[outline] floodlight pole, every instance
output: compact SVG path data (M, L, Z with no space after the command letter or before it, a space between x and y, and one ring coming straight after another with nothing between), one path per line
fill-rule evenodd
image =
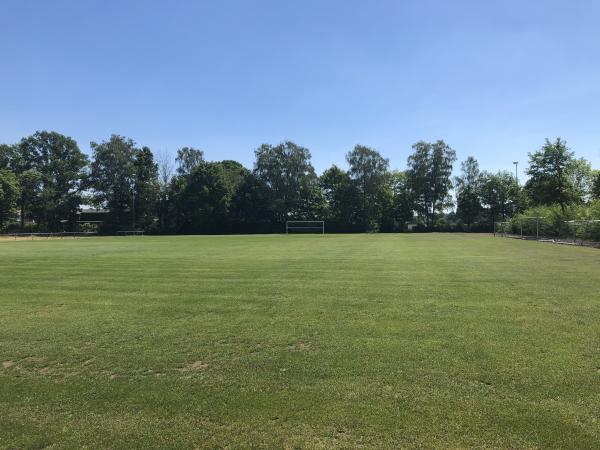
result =
M515 166L515 178L517 186L518 186L518 166L519 162L518 161L514 161L513 163Z

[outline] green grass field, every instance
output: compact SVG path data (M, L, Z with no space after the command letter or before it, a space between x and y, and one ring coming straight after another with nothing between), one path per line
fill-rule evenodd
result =
M600 441L600 251L476 235L443 234L381 235L136 237L67 239L44 241L0 242L0 448L212 448L219 447L332 448L464 447L511 448L598 448Z

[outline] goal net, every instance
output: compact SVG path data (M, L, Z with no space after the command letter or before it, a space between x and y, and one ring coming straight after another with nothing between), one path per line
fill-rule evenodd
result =
M511 234L512 229L511 222L504 221L502 222L494 222L494 236L505 237L509 237Z
M324 221L320 221L286 221L286 234L299 233L313 233L324 234Z
M534 240L546 239L554 237L555 235L545 217L530 216L532 217L521 217L520 222L520 235L522 239L529 239Z
M577 245L590 245L597 246L600 242L600 220L570 220L562 222L559 239L563 242L576 244Z

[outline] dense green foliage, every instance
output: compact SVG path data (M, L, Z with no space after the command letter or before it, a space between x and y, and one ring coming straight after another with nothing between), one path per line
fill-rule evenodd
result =
M202 162L187 175L181 175L175 178L172 187L172 207L174 212L173 217L176 231L183 233L217 233L221 230L225 230L229 197L224 171L220 164Z
M20 195L19 186L16 175L10 171L0 169L0 229L2 229L5 223L9 221L11 217L14 217L17 211L18 200Z
M23 229L26 217L39 224L45 224L46 228L53 231L61 230L65 223L75 224L77 212L82 201L82 193L88 159L80 150L74 140L55 132L41 131L22 139L19 143L12 146L0 145L0 170L9 171L17 178L19 197L17 204L20 215L20 224Z
M456 152L442 141L431 143L421 141L413 145L414 152L408 159L408 173L415 209L424 217L428 228L432 228L435 224L436 214L448 207L452 206L452 199L449 192L452 187L451 177L453 164L456 160Z
M600 338L600 254L597 250L493 238L472 234L364 234L313 236L191 236L69 239L45 241L0 241L0 448L545 448L596 448L600 439L599 348Z
M467 160L461 163L462 174L456 178L457 209L459 217L466 225L468 230L482 212L482 204L480 199L481 189L481 183L479 166L474 157L468 157Z
M356 220L359 230L378 231L382 228L390 186L389 181L389 161L381 156L377 151L365 146L357 145L352 151L347 154L346 159L349 166L348 176L354 187Z
M574 158L574 153L568 150L565 142L559 138L553 144L548 140L539 152L530 155L530 164L527 172L530 177L526 184L525 188L534 204L545 205L556 203L563 209L569 204L581 202L589 190L591 174L591 166L584 160L578 160Z
M177 162L177 174L181 176L186 176L191 174L193 170L200 166L200 164L204 162L204 154L202 150L190 147L183 147L177 151L176 164Z
M595 199L596 199L600 200L600 170L599 170L592 173L592 181L591 196Z
M309 150L287 141L275 146L264 144L256 150L255 176L267 186L272 193L273 210L277 222L282 223L290 218L297 219L309 219L319 216L323 206L322 197L318 182L318 178L310 161L311 156Z
M72 139L54 132L38 132L14 145L0 145L0 164L7 193L0 197L2 212L0 229L81 230L82 222L78 211L81 206L93 206L107 211L100 232L110 233L120 230L140 229L155 233L253 233L282 232L286 220L326 220L328 232L463 231L492 231L495 222L507 220L531 207L559 205L564 216L573 205L586 205L595 198L600 198L600 176L585 159L577 159L564 140L547 141L540 150L529 154L528 179L521 187L512 173L504 171L493 173L480 169L477 161L471 156L461 163L461 174L452 178L457 153L442 140L431 143L422 141L413 145L405 170L390 169L388 160L373 148L357 144L346 156L347 170L333 165L319 176L311 164L311 151L288 140L277 145L264 144L255 150L255 163L251 171L235 161L206 161L202 150L192 147L179 148L173 165L168 157L159 155L158 162L150 147L140 147L131 139L116 134L101 143L91 143L92 156L90 163ZM15 192L19 198L14 205Z
M93 195L91 199L93 203L107 207L111 213L111 223L118 224L129 223L129 226L135 226L134 204L135 200L136 170L136 153L139 151L132 140L114 134L110 139L99 144L92 142L91 146L93 153L93 158L88 179L89 186L93 189Z

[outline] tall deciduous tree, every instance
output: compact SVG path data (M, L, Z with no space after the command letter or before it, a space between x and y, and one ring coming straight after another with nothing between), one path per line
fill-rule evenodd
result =
M256 159L254 170L256 177L272 190L273 200L273 208L278 222L282 223L288 220L313 219L322 214L324 203L314 169L310 161L311 156L309 150L290 141L286 141L276 146L264 144L255 151Z
M18 146L14 145L0 144L0 170L14 170L16 161L18 154Z
M41 176L37 169L37 155L30 152L21 152L22 149L19 144L10 145L2 144L0 147L0 170L9 170L15 174L19 188L17 204L20 216L20 228L24 228L26 218L29 217L33 218L33 213L36 205L38 205L38 197L41 191Z
M268 186L253 173L249 172L245 176L235 191L231 200L229 210L233 228L234 231L245 233L270 232L274 230L273 223L275 220L275 212L273 208L273 203L272 192Z
M575 203L581 203L581 201L586 201L590 199L592 194L594 179L594 172L592 168L591 163L584 158L577 158L579 159L574 159L569 168L570 181L572 186L575 197Z
M170 205L171 182L173 175L173 166L171 157L167 152L163 152L158 155L158 199L157 208L159 223L159 227L162 231L166 231L169 227L168 217Z
M393 194L393 199L394 217L397 224L397 228L402 231L406 230L406 225L414 219L414 199L410 184L410 179L408 173L405 171L393 171L391 175L391 186Z
M565 141L558 138L552 143L547 138L544 145L539 151L529 154L529 166L526 172L530 177L525 186L527 192L534 205L544 205L559 204L563 213L568 203L581 203L586 195L586 185L589 189L589 179L591 175L591 168L587 162L575 159L574 154L567 146Z
M190 175L195 168L201 165L204 161L204 154L202 150L191 147L183 147L177 151L177 155L175 160L177 165L177 175Z
M593 199L599 199L600 201L600 170L598 170L593 173L592 180L592 184L591 195Z
M325 219L328 223L327 225L330 230L349 232L358 230L357 218L359 198L358 190L347 172L334 165L323 173L320 178L320 184L326 200L327 208Z
M134 189L134 201L133 205L134 211L133 217L134 219L133 228L139 227L146 228L151 226L156 216L159 191L158 170L158 166L154 161L153 153L148 147L144 147L135 153L134 168L135 168Z
M33 219L36 210L40 207L41 179L41 174L35 169L32 168L17 172L18 181L20 188L19 208L20 222L20 227L23 231L25 224L26 219Z
M479 181L482 205L486 208L490 227L493 227L493 223L499 219L505 220L515 214L519 205L519 195L520 191L513 174L507 171L501 171L494 174L485 171L481 173Z
M241 184L251 172L240 163L236 161L230 160L224 160L217 163L223 168L223 172L230 196L233 196Z
M56 132L39 131L34 134L21 140L18 153L21 160L22 174L29 170L37 171L37 177L31 176L28 181L33 181L36 177L39 183L38 201L33 205L33 214L37 221L52 230L60 229L66 221L74 225L76 218L76 214L81 202L82 181L85 176L85 171L88 161L87 157L80 150L74 140ZM28 192L24 185L23 192Z
M177 231L188 233L215 233L222 232L225 228L230 197L226 178L222 166L217 163L202 163L196 167L188 175L175 177L172 184L172 197L175 223Z
M16 213L16 209L20 194L20 190L16 175L11 171L0 169L0 230L2 230L8 221L14 217Z
M451 177L453 164L456 160L456 153L442 139L432 143L421 141L413 145L413 153L408 159L408 173L411 187L414 197L415 209L425 217L427 228L434 227L436 215L445 208L452 205L452 200L449 194L452 187Z
M480 173L478 161L471 156L461 163L461 174L455 178L457 201L457 216L465 222L469 230L477 218L481 211L480 190L479 181L480 183Z
M353 150L346 155L346 159L349 165L349 174L357 189L359 198L358 219L362 230L367 231L373 231L381 229L382 220L386 191L389 187L389 161L381 156L379 152L366 146L356 145Z
M134 206L136 171L135 159L138 151L133 140L119 135L112 135L109 140L98 143L92 142L90 145L93 152L93 158L90 171L90 185L93 191L95 202L100 205L109 208L114 225L130 225Z

